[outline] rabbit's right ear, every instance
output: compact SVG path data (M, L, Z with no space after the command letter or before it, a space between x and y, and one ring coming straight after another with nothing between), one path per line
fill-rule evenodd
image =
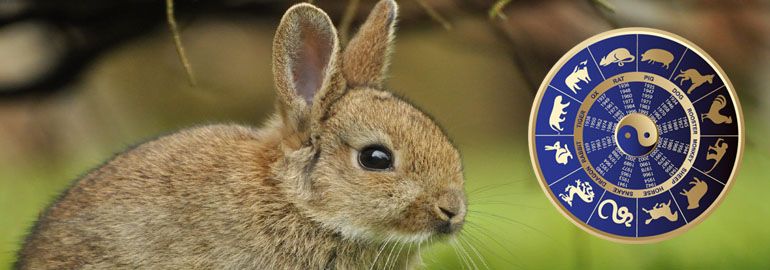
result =
M278 96L278 110L286 126L291 129L291 133L299 134L302 138L297 138L305 144L315 120L311 115L322 115L334 101L344 94L345 84L338 67L339 42L336 31L330 19L323 11L312 5L303 3L291 7L284 15L276 32L273 45L273 73Z

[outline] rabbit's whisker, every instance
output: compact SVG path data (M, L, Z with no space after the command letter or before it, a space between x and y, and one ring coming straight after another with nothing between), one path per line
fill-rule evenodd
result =
M467 262L464 257L462 257L457 249L454 239L453 239L449 242L450 244L450 246L456 255L458 259L462 261L463 270L464 269L471 269L467 266Z
M396 241L395 243L394 241L390 248L390 250L386 259L385 264L383 267L383 269L386 269L390 262L391 258L391 257L396 249L397 246L399 242Z
M462 234L457 238L461 241L465 243L468 248L478 259L486 269L490 269L484 257L479 252L477 248L465 237L467 236Z
M479 268L475 260L471 255L466 249L464 243L462 240L461 235L458 235L457 239L456 237L456 241L458 244L458 246L463 254L467 257L468 261L470 262L473 267L474 270L478 270Z
M375 256L375 257L369 269L370 270L372 270L374 267L380 255L385 248L389 242L391 240L392 236L389 236L381 245L381 246L379 249L379 250Z
M469 208L474 206L481 205L504 205L518 207L530 209L543 210L543 208L524 204L507 202L503 201L482 201L480 202L477 201L469 203Z
M539 229L519 221L506 217L491 213L479 211L477 210L468 210L468 213L471 213L480 214L480 217L483 217L494 218L508 223L514 225L522 226L538 233L550 239L556 241L552 237L545 232Z
M480 237L484 237L491 241L507 253L511 257L517 260L521 260L521 258L512 252L496 238L487 233L484 228L471 221L466 221L466 225L469 225L468 229L473 233L479 233ZM507 257L499 255L495 250L497 249L491 249L491 253L504 260L512 265L516 265L520 267L520 265L509 260L505 259ZM469 233L468 236L473 238L482 243L481 239Z

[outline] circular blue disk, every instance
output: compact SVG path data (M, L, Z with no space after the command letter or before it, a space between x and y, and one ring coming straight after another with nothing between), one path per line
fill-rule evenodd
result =
M652 242L667 239L685 231L700 222L716 208L730 188L742 155L744 141L743 120L739 103L731 83L717 63L701 49L685 39L670 33L648 28L624 28L599 34L579 44L564 55L546 76L535 99L530 119L529 144L532 163L541 185L547 196L566 217L581 228L597 236L620 242Z

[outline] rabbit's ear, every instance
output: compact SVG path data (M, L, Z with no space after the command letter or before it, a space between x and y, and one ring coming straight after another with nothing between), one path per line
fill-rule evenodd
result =
M373 9L366 21L361 27L355 37L350 41L343 54L343 74L349 85L353 87L360 86L367 86L377 88L381 88L389 63L389 55L391 50L398 7L394 0L381 0Z
M289 9L282 18L274 39L273 48L273 72L279 100L279 111L285 122L290 125L297 131L307 131L311 113L318 110L323 111L330 106L332 102L341 96L345 90L344 81L338 67L339 63L339 43L336 30L328 16L321 10L309 4L297 4Z

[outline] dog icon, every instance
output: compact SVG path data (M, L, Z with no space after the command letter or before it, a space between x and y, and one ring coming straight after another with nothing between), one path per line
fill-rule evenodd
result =
M699 73L696 69L687 69L689 70L684 70L679 73L674 79L675 81L680 78L680 85L686 81L691 80L692 84L687 91L687 94L691 94L694 89L702 85L707 82L710 84L713 83L714 74L707 75L703 75Z

